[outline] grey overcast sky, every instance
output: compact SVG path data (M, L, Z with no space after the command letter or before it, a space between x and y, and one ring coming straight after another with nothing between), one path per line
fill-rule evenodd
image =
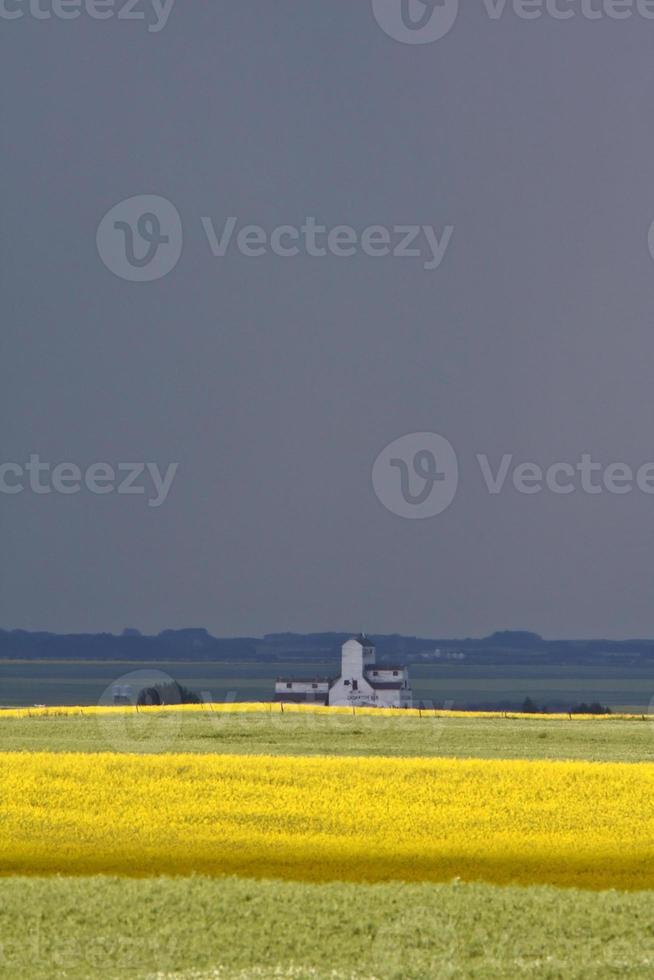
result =
M520 493L511 474L518 463L578 463L584 452L604 466L621 461L636 470L654 458L654 268L647 237L654 215L653 19L587 19L572 0L573 18L524 20L508 5L498 20L480 2L464 2L451 32L433 43L404 44L383 31L368 0L178 1L158 33L141 20L39 19L17 0L7 0L4 8L24 15L2 23L2 147L4 156L2 242L2 457L5 485L17 486L29 456L86 469L93 463L180 463L169 493L160 507L143 475L146 494L33 492L24 472L23 492L0 495L2 549L0 626L65 632L204 626L217 635L352 629L425 635L482 635L499 628L529 628L548 636L654 636L653 568L654 498L634 483L630 493L587 493L574 477L572 493ZM213 256L205 229L210 218L218 238L228 217L272 231L282 224L300 228L310 216L327 228L414 225L453 230L438 269L424 269L424 257L355 255L248 256L233 243L224 257ZM115 204L138 195L162 196L178 210L184 231L181 258L168 274L152 281L129 281L103 264L95 241L100 221ZM458 458L458 488L450 507L429 519L405 519L372 485L373 462L390 442L411 433L438 433L450 441ZM476 454L486 454L493 474L508 453L512 464L500 493L489 493ZM424 483L416 453L405 458L414 498ZM401 479L397 458L383 479ZM150 0L136 7L155 19ZM413 0L413 16L430 11Z

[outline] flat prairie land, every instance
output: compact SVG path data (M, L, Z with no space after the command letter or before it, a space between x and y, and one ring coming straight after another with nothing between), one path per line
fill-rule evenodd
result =
M298 980L505 980L519 976L528 980L614 980L619 977L651 978L654 971L654 903L651 893L596 892L538 886L528 888L470 884L321 884L200 877L138 879L107 877L55 878L8 878L0 881L0 974L3 978L143 980L276 980L289 977Z
M33 751L89 752L112 751L145 753L182 752L245 754L425 756L471 758L575 759L593 761L638 762L654 761L654 716L646 715L630 721L610 716L590 720L580 716L572 719L453 717L426 715L420 718L399 713L390 717L371 714L282 713L274 712L211 711L140 713L109 715L79 714L59 717L50 715L14 718L0 711L0 751Z
M138 980L243 980L286 977L343 980L566 978L652 977L654 973L654 862L651 800L654 793L654 730L649 719L562 719L246 712L212 710L18 717L0 712L0 978L134 978Z

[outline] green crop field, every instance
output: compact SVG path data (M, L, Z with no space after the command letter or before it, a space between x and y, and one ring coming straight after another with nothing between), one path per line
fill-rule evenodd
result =
M321 754L336 755L432 756L496 758L581 759L596 761L654 761L654 718L626 721L608 716L604 719L544 720L489 719L473 717L376 717L372 715L286 714L213 712L209 708L196 713L162 712L112 716L83 715L64 717L3 718L0 711L0 751L98 751L236 753L311 755Z
M0 978L118 978L186 980L295 977L319 980L411 980L457 978L600 978L654 976L654 892L569 891L545 886L499 887L481 883L407 884L396 880L383 884L322 883L226 878L0 877ZM497 758L557 758L633 762L654 760L654 725L646 720L535 720L243 714L163 714L156 715L0 718L0 750L7 752L56 751L188 752L442 756Z
M653 900L650 893L588 892L541 887L521 888L480 885L331 884L309 885L286 882L196 878L136 880L99 878L6 879L0 882L0 976L10 978L161 978L222 978L226 980L288 977L317 980L383 980L546 978L648 978L654 974Z

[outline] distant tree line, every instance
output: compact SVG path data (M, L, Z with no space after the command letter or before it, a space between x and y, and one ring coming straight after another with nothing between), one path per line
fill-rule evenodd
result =
M598 702L592 702L589 704L583 702L568 709L568 714L585 715L608 715L612 713L611 708L603 705ZM539 707L531 698L527 697L523 702L519 712L524 713L532 713L547 714L550 710L546 705Z
M142 688L136 696L136 706L160 706L193 703L201 703L201 698L197 693L184 686L173 681L165 684L155 684ZM129 699L123 695L116 695L114 699L115 703L131 703Z
M547 705L539 705L528 696L521 703L509 701L474 703L457 703L449 702L440 704L430 701L414 701L414 706L421 709L436 708L440 710L449 709L457 711L480 712L498 712L532 714L546 714L607 715L612 714L612 709L597 702L588 703L584 702L571 706L567 704Z

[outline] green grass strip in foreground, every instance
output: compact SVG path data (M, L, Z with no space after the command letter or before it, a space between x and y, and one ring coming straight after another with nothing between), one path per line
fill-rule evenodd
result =
M62 877L46 879L7 878L0 881L0 978L25 978L165 978L243 980L284 977L342 980L377 977L383 980L546 978L651 977L654 973L654 893L584 892L543 887L520 888L462 884L314 885L237 879L131 879Z

